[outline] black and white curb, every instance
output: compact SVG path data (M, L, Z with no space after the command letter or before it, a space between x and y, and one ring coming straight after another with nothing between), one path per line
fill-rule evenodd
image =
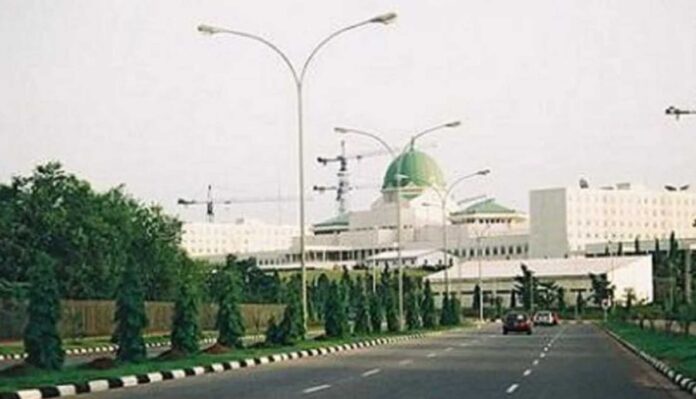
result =
M64 351L65 355L70 356L88 355L102 353L112 353L117 351L119 345L108 345L79 348L69 348ZM6 354L4 355L0 354L0 362L12 360L21 360L27 358L27 353L18 353L16 354ZM171 341L162 341L158 342L150 342L145 344L146 348L156 348L167 347L171 345ZM205 345L214 343L217 338L206 338L200 341L200 344Z
M98 392L109 390L189 377L212 373L216 373L267 364L309 357L322 356L334 353L420 338L438 333L420 333L409 335L375 339L353 343L291 352L282 353L236 361L223 362L210 364L203 366L155 372L144 374L94 380L83 383L48 386L35 389L27 389L14 392L0 393L0 399L40 399Z
M667 364L639 349L613 332L607 329L604 330L619 343L637 355L684 390L696 397L696 380L691 379L674 370Z

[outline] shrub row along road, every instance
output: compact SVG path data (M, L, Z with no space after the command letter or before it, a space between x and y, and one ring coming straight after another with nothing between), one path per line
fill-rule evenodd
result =
M278 363L252 368L88 395L83 397L97 399L120 398L160 398L164 399L217 398L329 398L333 399L376 398L436 398L459 397L486 398L684 398L688 397L633 355L619 346L594 325L568 325L550 328L537 328L533 336L500 334L498 325L472 332L453 332L424 339L314 358Z

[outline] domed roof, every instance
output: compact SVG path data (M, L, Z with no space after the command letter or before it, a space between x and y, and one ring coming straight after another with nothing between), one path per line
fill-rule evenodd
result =
M382 190L396 188L397 184L401 187L424 189L430 187L443 188L445 185L443 174L436 161L426 154L411 147L408 151L398 156L388 167L383 180ZM397 179L397 175L401 175L401 179Z

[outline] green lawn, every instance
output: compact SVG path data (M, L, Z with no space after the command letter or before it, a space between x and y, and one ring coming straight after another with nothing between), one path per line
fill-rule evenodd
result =
M248 358L274 354L354 342L372 338L384 337L407 334L412 334L413 331L401 334L384 334L335 340L309 340L301 342L293 346L272 348L246 349L235 350L225 354L214 355L206 354L199 354L184 359L172 361L149 360L138 364L127 364L108 370L96 370L88 369L84 366L70 366L58 371L48 371L40 370L25 376L11 377L1 376L0 381L0 392L5 392L56 384L82 383L90 380L169 370L197 366L202 366L218 362L241 360Z
M669 334L662 332L649 330L646 322L646 329L642 330L636 325L618 321L609 321L605 326L638 348L655 357L667 363L676 370L692 378L696 378L696 337L692 336L686 336L679 334Z

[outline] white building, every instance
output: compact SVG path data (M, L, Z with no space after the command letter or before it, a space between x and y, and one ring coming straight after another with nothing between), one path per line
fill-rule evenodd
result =
M368 209L349 212L315 224L306 239L306 257L308 267L317 268L355 267L382 253L395 250L397 239L397 202L401 205L402 251L441 251L446 247L452 254L463 258L478 257L498 259L526 258L528 250L528 222L525 214L503 207L491 199L479 202L463 209L450 197L445 202L446 214L444 227L441 196L446 186L443 175L435 160L412 147L391 162L384 175L381 194ZM295 240L292 246L281 251L263 252L248 254L257 258L261 267L274 268L288 268L299 267L299 242ZM447 236L446 246L443 240L444 228ZM397 184L401 199L397 201Z
M530 257L561 257L575 255L584 255L588 247L592 245L623 242L625 246L632 245L635 239L643 240L666 239L673 230L678 238L696 238L696 191L658 191L624 183L613 186L598 188L560 188L535 190L530 193Z
M485 297L501 297L503 306L508 308L511 298L511 292L515 286L515 277L522 275L521 265L525 264L541 282L552 281L565 290L565 304L574 305L578 291L586 301L592 295L590 273L597 275L606 274L609 282L614 288L616 301L624 301L630 289L635 295L636 301L652 302L653 298L652 260L650 256L624 256L622 257L534 259L520 260L490 260L462 262L448 270L449 290L458 295L464 307L471 307L475 287L479 282ZM434 291L440 297L446 289L445 271L441 271L426 277L431 283Z
M298 226L276 225L268 224L258 221L246 219L238 219L233 223L184 223L182 230L182 246L191 257L209 257L218 255L235 254L239 255L254 252L279 250L288 248L292 244L292 239L298 235L299 230Z

